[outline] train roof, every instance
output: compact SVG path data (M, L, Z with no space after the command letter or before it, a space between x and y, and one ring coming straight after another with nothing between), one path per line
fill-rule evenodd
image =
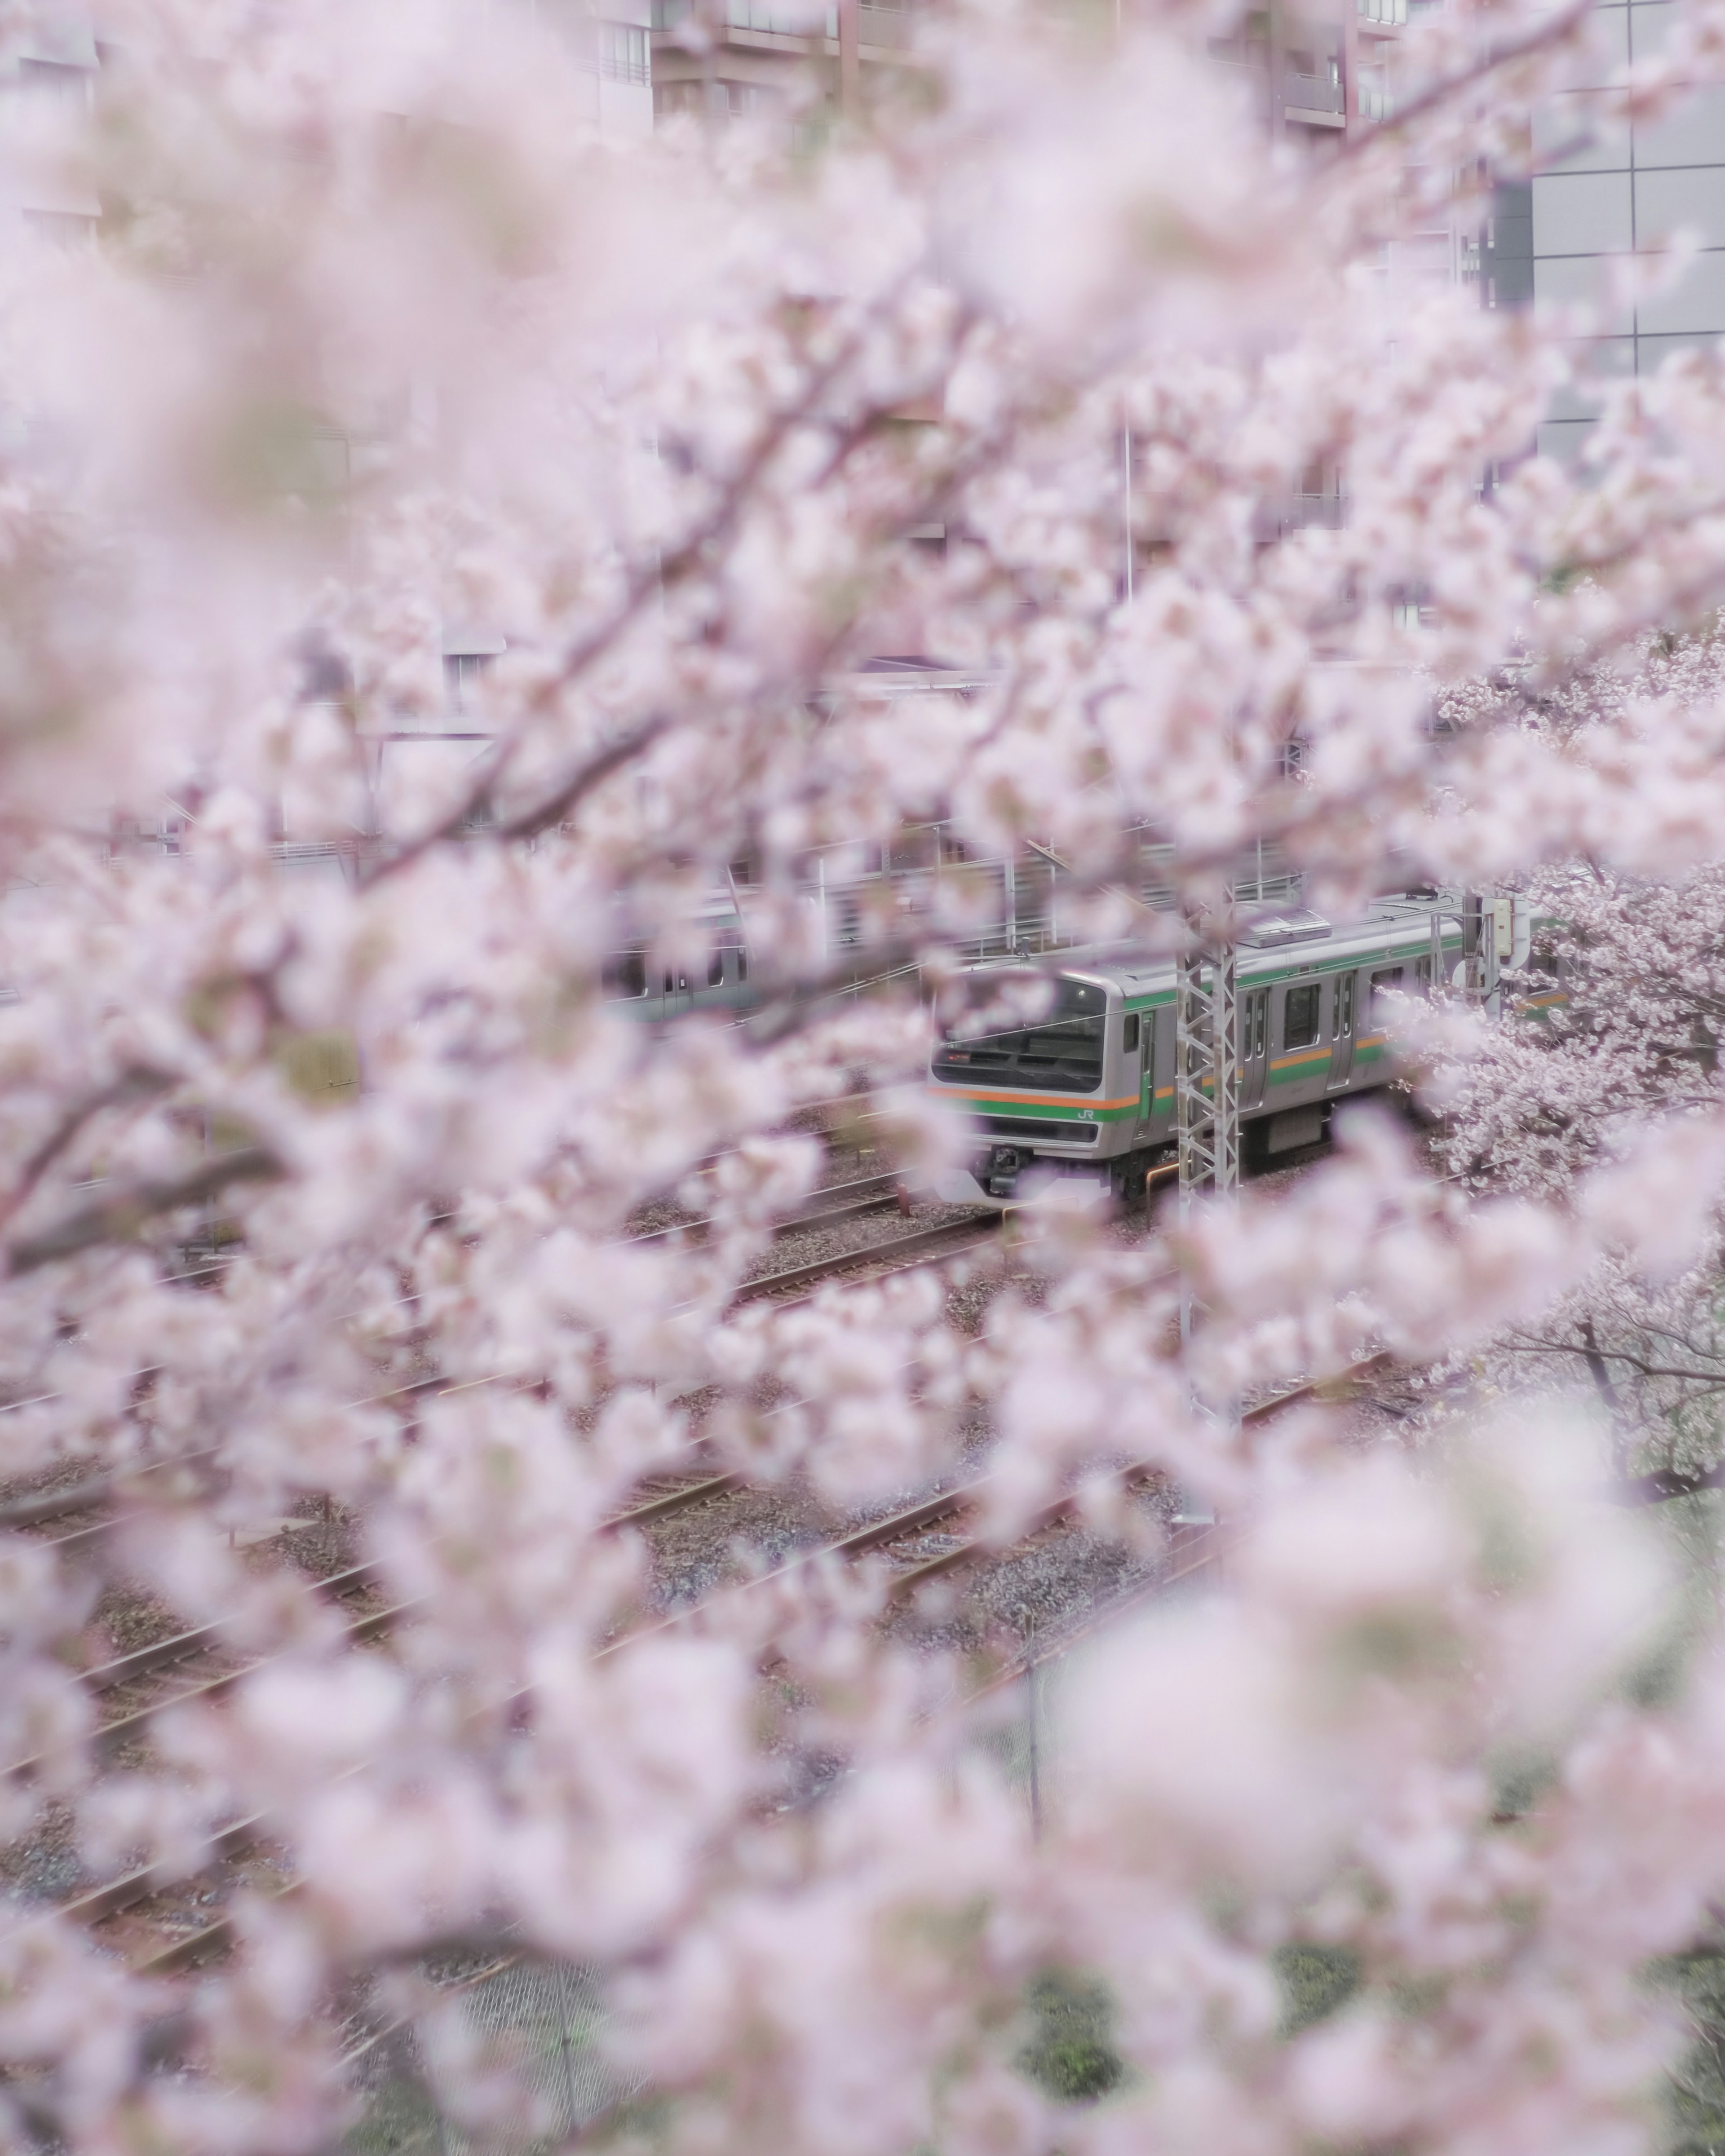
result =
M1240 971L1244 977L1291 972L1350 957L1362 962L1426 941L1434 903L1383 899L1355 920L1336 924L1303 907L1262 916L1244 930L1238 947ZM989 959L972 970L1053 970L1060 974L1101 980L1132 995L1173 984L1173 961L1170 953L1118 941L1025 957Z

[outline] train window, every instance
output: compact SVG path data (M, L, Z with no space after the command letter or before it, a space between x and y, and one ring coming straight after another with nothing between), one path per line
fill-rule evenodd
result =
M722 984L725 968L725 954L722 949L716 948L711 955L708 973L708 987L716 987Z
M1014 1024L1009 1004L1001 1009L998 1030L977 1028L975 1020L958 1017L947 1029L947 1045L936 1052L933 1066L935 1078L952 1083L986 1078L992 1085L1040 1091L1080 1093L1094 1091L1101 1083L1105 1042L1106 991L1101 985L1057 977L1052 983L1028 973L999 977L1004 988L1026 991Z
M748 958L746 948L738 946L737 952L737 980L740 983L746 983L748 978Z
M618 954L606 960L603 965L601 976L603 993L609 998L620 999L640 998L647 993L644 955L637 952Z
M1320 1027L1320 983L1313 981L1288 988L1284 1006L1283 1049L1291 1050L1310 1046L1318 1040Z
M1405 970L1402 966L1378 969L1371 974L1369 1014L1373 1023L1383 1023L1391 1014L1380 1000L1384 992L1400 993L1404 989Z
M1127 1055L1136 1053L1139 1045L1141 1019L1139 1014L1133 1013L1125 1015L1122 1029L1122 1051Z
M1335 1034L1338 1039L1352 1036L1353 1027L1356 976L1352 972L1337 977L1335 994Z

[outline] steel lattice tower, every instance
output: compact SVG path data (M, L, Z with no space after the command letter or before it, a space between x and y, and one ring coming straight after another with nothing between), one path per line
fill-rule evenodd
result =
M1239 1055L1236 955L1232 943L1194 941L1177 960L1175 1085L1180 1204L1183 1217L1201 1191L1226 1197L1237 1188L1240 1172Z

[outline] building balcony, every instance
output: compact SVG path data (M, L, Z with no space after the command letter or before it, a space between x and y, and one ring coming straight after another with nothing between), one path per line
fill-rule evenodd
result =
M743 33L750 41L757 37L793 41L791 50L836 52L839 34L838 9L829 6L821 12L773 6L773 0L726 0L724 28ZM883 54L901 51L912 43L918 12L916 8L877 4L877 0L862 0L857 9L859 46ZM659 33L673 32L691 13L691 0L652 0L652 28Z

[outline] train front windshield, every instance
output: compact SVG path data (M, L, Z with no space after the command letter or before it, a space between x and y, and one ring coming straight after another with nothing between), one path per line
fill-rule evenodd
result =
M1045 977L1028 973L1021 978L1026 1003L1044 998L1045 1014L1031 1022L998 1029L983 1021L981 1029L971 1033L959 1020L935 1055L932 1067L934 1077L946 1082L1011 1090L1079 1094L1099 1091L1102 1077L1106 990L1097 984L1056 978L1049 1004ZM1001 986L1009 991L1020 983L1005 979Z

